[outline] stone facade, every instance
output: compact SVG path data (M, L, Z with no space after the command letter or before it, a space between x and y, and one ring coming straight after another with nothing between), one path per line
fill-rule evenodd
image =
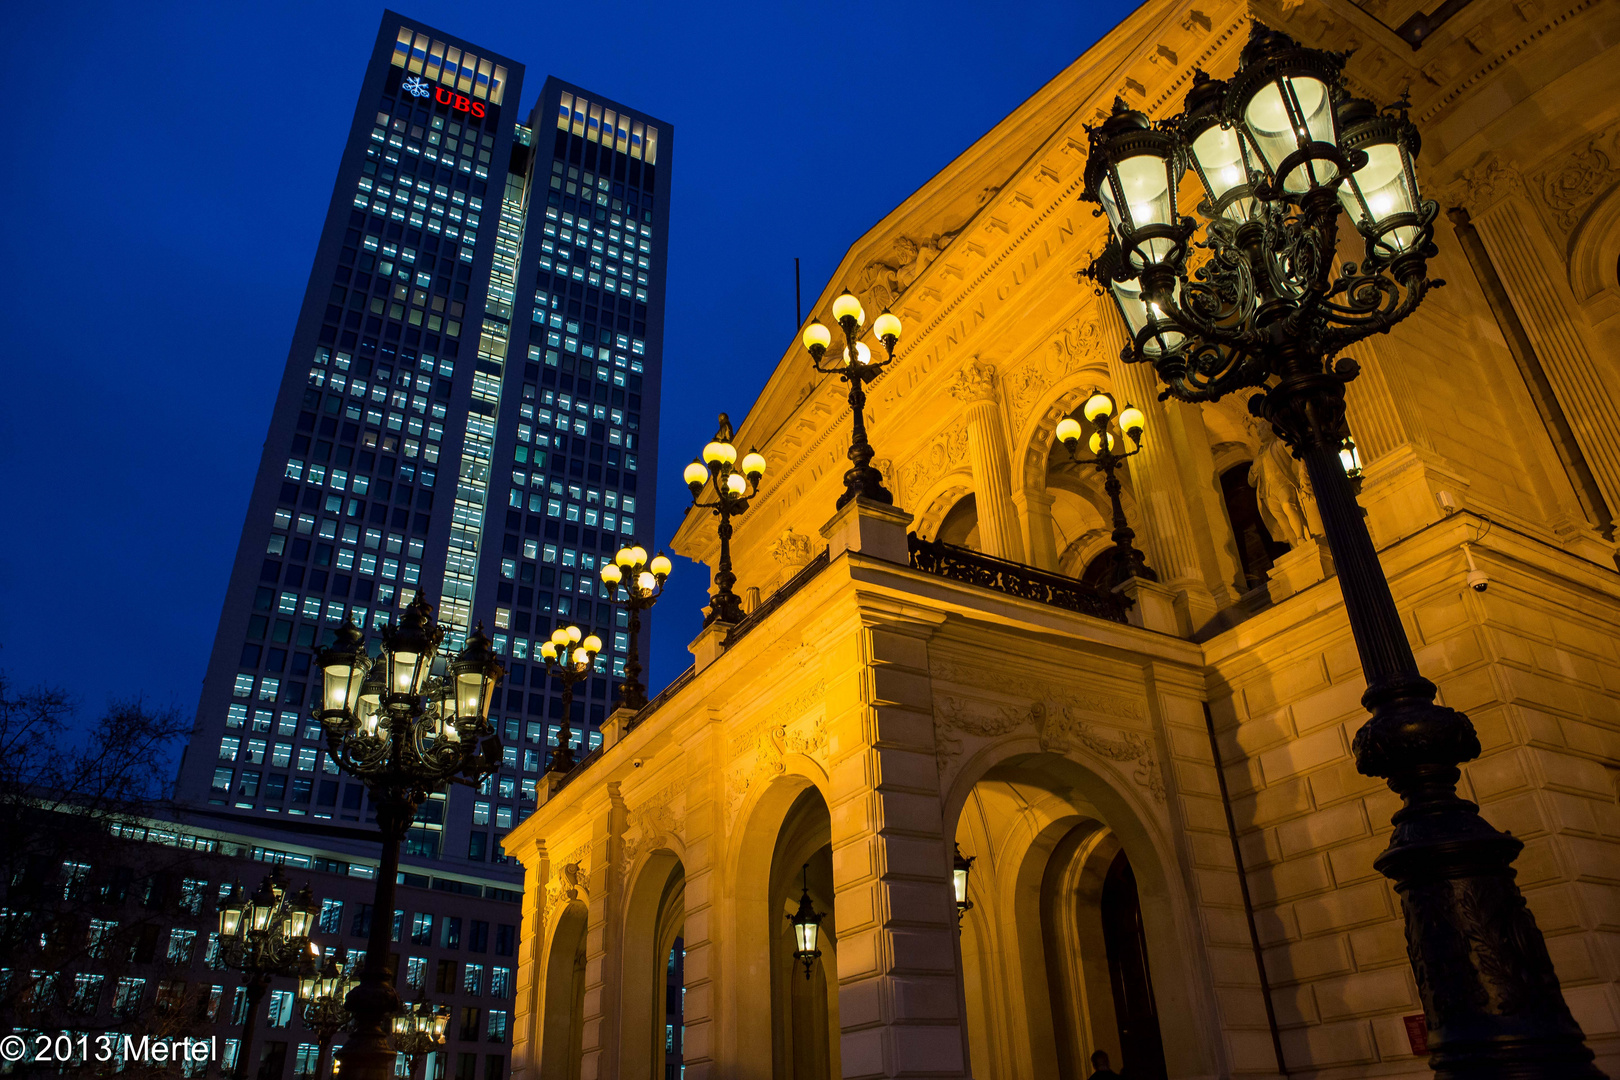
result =
M1320 48L1357 48L1347 72L1354 89L1386 101L1408 91L1424 138L1421 177L1443 208L1434 273L1450 283L1393 333L1349 350L1364 371L1350 389L1350 422L1366 467L1361 501L1423 671L1477 726L1484 754L1464 768L1463 793L1525 844L1517 874L1586 1038L1611 1076L1620 1064L1620 650L1613 511L1620 503L1619 348L1605 334L1620 327L1620 6L1589 1L1475 0L1409 44L1415 1L1240 3L1148 2L852 246L815 310L849 285L872 313L889 306L906 324L894 366L872 386L868 426L899 513L853 504L828 520L841 487L850 418L838 383L819 382L794 344L737 433L777 463L732 542L740 585L779 595L738 628L713 627L693 645L695 669L639 716L614 718L601 753L542 792L540 807L505 842L527 871L513 1070L524 1077L651 1077L665 1062L664 964L677 938L685 947L682 1062L688 1077L1085 1077L1092 1050L1144 1061L1134 986L1145 984L1168 1077L1427 1076L1411 1037L1422 1016L1393 889L1373 868L1398 800L1350 757L1364 685L1330 560L1305 536L1254 586L1222 477L1255 461L1261 441L1239 400L1199 406L1157 401L1150 370L1119 362L1119 319L1073 276L1101 246L1104 227L1078 199L1086 135L1116 94L1155 117L1178 112L1195 68L1228 75L1254 16ZM1099 387L1147 411L1146 450L1131 461L1124 503L1159 583L1134 583L1129 625L925 572L907 562L906 530L1073 578L1108 548L1108 506L1097 479L1069 467L1051 432ZM808 979L792 958L787 919L804 890L827 919ZM712 564L717 547L707 519L691 518L673 541L679 551ZM975 859L960 933L948 886L954 846ZM1136 912L1139 938L1121 937L1119 911ZM1468 560L1490 578L1486 592L1467 587Z

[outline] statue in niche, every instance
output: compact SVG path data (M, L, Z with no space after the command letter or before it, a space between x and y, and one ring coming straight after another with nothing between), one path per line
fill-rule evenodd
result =
M1260 446L1248 474L1248 481L1254 489L1262 520L1274 539L1294 548L1320 533L1315 505L1302 471L1302 463L1295 459L1287 445L1275 435L1269 424L1256 424Z

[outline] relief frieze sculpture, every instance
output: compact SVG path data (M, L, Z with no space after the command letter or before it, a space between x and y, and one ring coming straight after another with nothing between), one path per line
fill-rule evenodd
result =
M816 718L807 731L800 730L802 718L824 700L824 683L818 679L811 687L787 704L778 709L768 718L731 736L728 757L733 761L726 778L727 814L733 817L753 784L786 773L785 758L792 753L815 757L827 747L826 719L824 713Z
M628 874L639 855L664 846L671 837L682 838L685 824L684 812L672 808L685 790L684 783L673 783L649 796L629 813L621 852L620 871L621 880L627 882ZM634 840L628 838L632 832L637 834Z
M1036 701L1027 706L993 705L942 695L936 698L936 761L941 774L964 751L963 735L991 739L1032 728L1044 751L1096 757L1119 763L1135 783L1144 788L1155 803L1163 804L1167 797L1162 770L1150 739L1142 733L1121 730L1115 735L1106 734L1100 724L1079 714L1093 710L1094 701L1082 705Z

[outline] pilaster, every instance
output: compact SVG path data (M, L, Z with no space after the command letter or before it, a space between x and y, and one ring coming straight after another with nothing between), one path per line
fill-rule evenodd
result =
M942 826L926 641L936 625L867 611L857 637L858 663L848 664L843 687L829 687L828 701L853 701L851 712L828 723L853 737L841 741L830 779L834 884L839 935L838 968L842 1068L844 1077L964 1077L966 1069L964 1030L959 1009L954 910L949 891L951 848Z
M1532 345L1608 506L1620 506L1620 409L1616 405L1611 377L1600 367L1586 338L1586 321L1578 310L1565 278L1549 273L1548 266L1561 264L1525 196L1517 174L1503 168L1501 175L1511 174L1511 182L1500 185L1501 198L1477 213L1471 208L1473 222Z
M1141 451L1128 460L1133 490L1144 521L1138 531L1150 566L1176 595L1192 630L1200 627L1220 609L1235 602L1236 563L1228 550L1230 529L1214 485L1214 464L1196 407L1160 402L1155 373L1150 365L1130 363L1110 354L1109 376L1121 405L1134 404L1145 413L1146 425ZM1105 316L1123 337L1124 331L1116 312Z

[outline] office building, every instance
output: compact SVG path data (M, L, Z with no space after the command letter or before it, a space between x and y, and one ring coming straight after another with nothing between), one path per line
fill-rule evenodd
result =
M289 837L337 865L376 857L372 812L362 784L337 770L308 711L319 686L313 653L347 619L374 633L420 591L437 606L452 651L474 625L482 622L511 671L492 714L505 743L503 768L480 786L431 796L405 843L402 879L425 885L449 907L468 894L513 901L521 878L501 853L501 837L528 813L560 720L560 692L549 687L537 647L559 623L575 623L606 641L598 675L575 688L576 748L594 747L629 645L625 622L606 601L596 568L629 542L651 547L672 131L669 125L580 87L549 79L527 118L518 111L525 67L514 59L386 11L362 84L265 441L176 793L188 824L277 843Z

